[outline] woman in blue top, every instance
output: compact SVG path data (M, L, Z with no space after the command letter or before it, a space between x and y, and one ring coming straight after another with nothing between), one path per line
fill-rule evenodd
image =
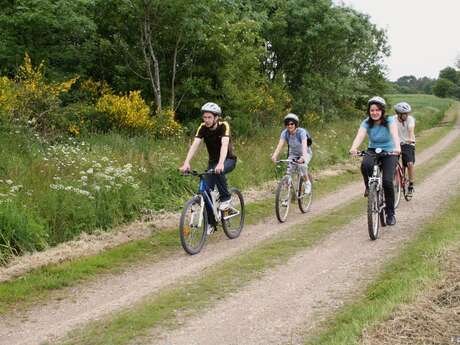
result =
M357 134L350 149L351 155L356 155L358 148L367 135L369 139L368 151L375 152L376 147L382 149L383 151L396 153L391 155L380 158L382 163L383 177L383 185L386 204L386 213L387 217L386 221L388 225L394 225L396 221L394 213L394 198L393 179L398 158L396 157L401 152L397 126L394 117L386 117L385 113L386 101L382 98L377 96L371 98L368 102L367 112L368 118L364 120L361 124ZM366 188L365 197L368 193L368 176L371 176L373 171L373 157L365 155L361 166L361 170Z

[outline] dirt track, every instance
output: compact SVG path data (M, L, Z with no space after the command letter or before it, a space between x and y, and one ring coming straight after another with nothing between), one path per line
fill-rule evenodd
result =
M420 185L417 189L417 197L409 205L403 205L398 214L398 225L385 233L380 241L368 242L366 233L355 228L363 229L364 219L359 219L348 227L331 236L313 248L292 259L289 264L275 271L262 280L255 282L232 298L223 302L225 314L219 315L221 303L202 317L213 317L212 328L195 328L187 329L187 344L192 344L191 334L195 335L197 344L217 344L211 339L226 339L226 344L263 344L290 341L290 334L297 334L296 327L305 326L312 320L309 313L319 309L315 308L323 303L327 311L342 299L346 294L360 286L359 279L370 269L362 263L363 257L359 256L363 246L372 254L377 250L382 252L377 257L393 253L401 241L411 234L405 227L415 228L406 221L414 218L408 214L417 213L421 216L432 211L434 207L424 208L428 201L442 202L460 179L460 162L458 157L449 164L450 169L441 174L436 187L445 189L443 193L436 193L433 184ZM180 252L164 261L151 265L146 264L119 275L105 277L94 283L71 289L72 298L52 302L33 308L22 315L12 315L0 318L0 344L35 344L62 336L68 331L91 320L95 320L120 309L128 307L140 299L189 275L193 275L223 259L238 254L297 223L307 222L312 215L317 215L348 202L362 193L362 183L354 183L315 202L310 216L292 217L290 222L280 225L274 220L246 228L240 239L232 241L222 240L207 246L199 256L190 257ZM267 287L273 294L271 300L255 300L245 312L246 317L241 329L244 338L232 339L227 336L222 328L242 316L236 311L242 302L235 303L240 298L249 297L262 288L265 296ZM458 127L435 145L416 157L418 164L422 164L444 147L448 146L460 133ZM289 314L284 314L279 310L289 296L275 294L288 291L297 298L295 305L307 308L290 313L294 306L283 308ZM179 345L183 329L168 338ZM308 268L315 270L310 272L301 271ZM272 318L279 313L282 318ZM316 265L304 265L307 261ZM326 290L317 289L318 284ZM275 330L270 335L268 328ZM334 260L342 257L340 263ZM353 241L343 240L354 237ZM320 284L320 279L324 279L324 284ZM347 260L342 256L347 253ZM306 281L302 277L311 278ZM239 332L232 332L233 336Z
M367 236L367 221L364 215L342 229L329 236L319 244L291 258L287 264L280 267L217 305L200 317L193 318L187 321L185 326L169 334L165 334L150 344L199 345L232 344L301 344L305 330L309 329L324 316L343 304L347 297L362 290L366 282L373 278L384 262L396 254L403 244L417 233L417 229L451 196L460 192L460 155L417 187L416 199L409 203L403 202L397 213L398 224L393 227L386 227L378 241L370 241Z

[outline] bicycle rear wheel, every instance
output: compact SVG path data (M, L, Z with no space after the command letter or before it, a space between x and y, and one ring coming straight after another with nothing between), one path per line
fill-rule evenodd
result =
M377 185L372 183L369 187L368 202L367 214L368 222L368 230L369 236L371 240L375 240L378 238L380 221L379 223L380 218L379 211L379 193L377 189Z
M179 231L182 248L189 254L192 255L199 253L203 247L207 236L206 230L208 222L206 208L201 206L202 197L200 195L189 200L185 205L180 218ZM201 219L201 225L200 222L200 217Z
M395 209L399 206L401 198L401 192L402 180L401 171L399 166L396 166L395 173L393 181L394 193L394 198L395 202L394 203L394 207Z
M285 176L278 184L275 195L275 210L278 221L282 223L286 221L288 214L291 201L291 185L289 176Z
M244 226L245 213L243 196L239 190L235 188L230 189L231 197L231 207L226 210L222 212L222 224L224 232L229 239L237 238L240 234Z
M308 212L311 206L313 193L313 181L311 175L312 174L308 174L311 188L309 193L305 193L305 185L301 177L299 180L297 191L297 195L298 205L301 212L304 213Z

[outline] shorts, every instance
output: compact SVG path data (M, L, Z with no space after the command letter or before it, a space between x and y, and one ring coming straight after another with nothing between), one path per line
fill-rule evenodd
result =
M407 167L408 163L410 162L415 163L415 146L410 144L401 144L401 148L402 160L403 166Z

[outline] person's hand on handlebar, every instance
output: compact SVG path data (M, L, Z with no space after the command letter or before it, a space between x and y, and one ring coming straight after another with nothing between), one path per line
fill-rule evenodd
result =
M214 170L216 174L220 174L223 173L224 168L224 164L222 163L218 163L215 168Z
M191 167L189 163L184 162L182 166L178 169L183 173L189 172L191 171Z
M351 148L349 151L350 155L355 156L359 155L358 154L358 150L354 148Z

